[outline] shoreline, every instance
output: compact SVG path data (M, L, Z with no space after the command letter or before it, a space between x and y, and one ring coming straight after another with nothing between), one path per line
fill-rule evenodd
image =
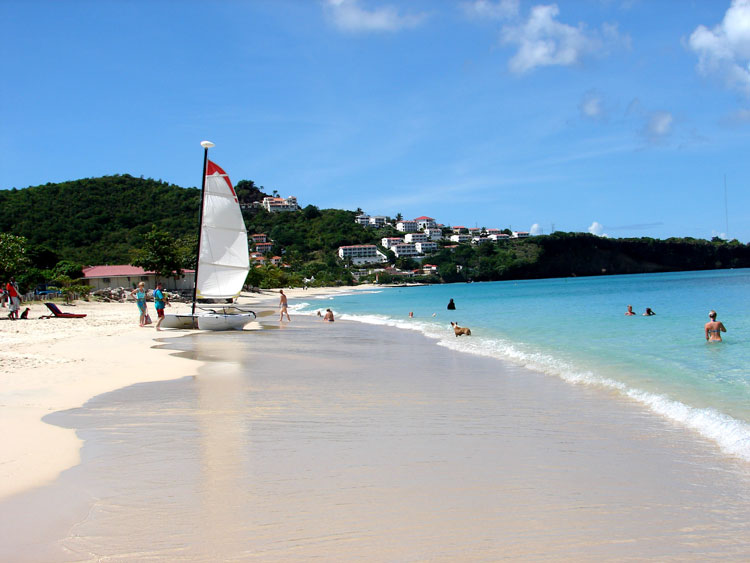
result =
M424 334L345 320L330 325L310 316L293 316L280 330L276 320L250 338L187 335L187 340L166 342L172 353L194 358L195 377L130 386L91 401L83 408L50 417L65 428L76 428L84 441L84 461L52 484L4 502L0 515L8 525L5 555L25 554L27 560L82 560L152 555L156 559L227 560L252 557L282 562L315 556L345 561L354 555L366 559L494 560L500 557L588 560L741 559L750 552L747 520L750 476L733 461L710 455L690 431L675 427L631 402L602 390L578 386L506 362L437 346ZM255 302L271 314L277 311L274 292ZM404 377L407 362L417 362L421 368ZM64 512L46 511L59 498Z
M138 313L134 300L123 303L113 302L78 301L71 305L59 305L64 312L86 313L86 318L67 319L63 318L39 319L49 313L42 302L28 302L24 305L30 307L29 320L0 321L0 334L6 346L0 370L3 386L0 396L0 422L6 435L0 455L0 502L9 497L52 482L64 471L80 462L81 441L74 431L47 424L41 419L51 413L80 407L96 396L138 383L164 381L196 374L203 364L179 357L162 345L167 341L197 331L165 329L157 333L153 324L142 328L138 326ZM237 302L244 305L258 305L263 314L261 321L276 320L272 312L278 312L278 290L264 290L260 293L243 293ZM289 299L370 289L370 285L284 290ZM166 312L189 308L191 304L177 303ZM148 308L155 323L156 315L151 301Z

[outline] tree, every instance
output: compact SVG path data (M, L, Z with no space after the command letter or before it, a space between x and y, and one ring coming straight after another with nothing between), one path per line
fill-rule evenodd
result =
M144 247L135 251L131 264L156 273L157 277L178 277L182 275L185 264L185 249L183 244L168 233L152 226L152 230L144 235Z
M0 279L5 280L10 276L15 276L28 265L29 261L26 255L27 241L25 237L17 236L7 233L0 233Z
M403 216L400 212L396 214L395 219L398 222L403 220Z
M53 269L53 276L55 279L62 278L69 278L73 280L79 279L83 277L82 266L81 264L68 260L60 260Z

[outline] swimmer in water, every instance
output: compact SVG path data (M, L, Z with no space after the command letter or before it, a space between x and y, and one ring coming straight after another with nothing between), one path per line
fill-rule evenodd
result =
M706 341L713 342L721 342L722 340L720 333L722 332L726 332L726 329L722 322L716 320L717 313L713 309L709 313L710 321L705 324L705 335Z

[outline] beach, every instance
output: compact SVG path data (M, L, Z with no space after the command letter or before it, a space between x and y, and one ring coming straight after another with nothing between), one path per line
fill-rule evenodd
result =
M3 366L2 418L6 435L0 461L2 480L0 559L20 561L175 560L199 561L232 560L294 561L303 559L395 561L586 560L746 560L750 555L750 473L746 462L721 455L714 444L607 390L570 384L534 371L440 346L419 333L340 320L332 324L292 312L292 322L278 325L278 293L246 298L261 314L252 334L224 335L138 328L135 303L75 303L87 318L3 322L0 330L11 347ZM290 303L326 292L289 290Z

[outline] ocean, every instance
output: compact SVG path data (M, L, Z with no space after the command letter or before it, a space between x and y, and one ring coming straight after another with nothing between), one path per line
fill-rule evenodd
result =
M476 355L494 357L577 385L601 387L640 403L666 419L690 429L717 444L724 453L750 462L750 269L629 275L400 287L323 297L294 305L298 313L314 314L330 307L339 318L418 331L436 340L437 344ZM706 343L703 327L712 308L727 328L723 343ZM471 328L472 336L455 338L449 321ZM445 309L450 298L457 304L454 312ZM625 316L626 306L632 305L636 316ZM652 316L642 316L648 306L656 313Z

